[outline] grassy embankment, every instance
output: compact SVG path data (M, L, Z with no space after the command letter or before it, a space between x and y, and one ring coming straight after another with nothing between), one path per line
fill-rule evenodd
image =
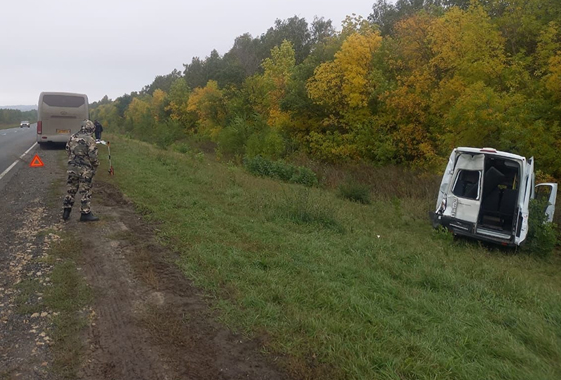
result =
M179 253L178 264L186 274L211 295L224 323L233 328L263 338L267 350L287 355L287 366L300 375L326 379L561 379L561 298L560 263L558 253L546 261L498 250L489 250L465 241L453 242L449 236L432 231L426 216L426 200L412 199L377 200L373 193L371 205L364 205L339 199L330 191L306 188L251 176L241 168L208 160L201 154L169 152L117 136L109 136L116 176L99 175L103 179L115 182L149 220L157 221L161 240Z

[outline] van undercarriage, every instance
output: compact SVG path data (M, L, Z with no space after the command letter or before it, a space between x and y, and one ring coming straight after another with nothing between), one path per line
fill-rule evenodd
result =
M447 229L455 235L462 236L479 240L511 247L515 247L514 237L504 231L494 228L490 228L486 226L477 226L473 223L468 222L455 218L443 216L437 214L433 212L429 212L434 227L441 226Z

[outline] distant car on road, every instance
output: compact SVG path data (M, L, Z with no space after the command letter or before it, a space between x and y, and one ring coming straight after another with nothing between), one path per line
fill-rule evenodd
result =
M30 128L30 122L28 121L22 121L20 124L20 128L21 128L25 127Z

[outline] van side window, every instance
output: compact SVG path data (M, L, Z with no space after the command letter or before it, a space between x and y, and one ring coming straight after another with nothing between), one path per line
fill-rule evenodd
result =
M452 192L455 196L471 199L478 199L479 195L479 190L481 171L465 170L459 170L455 184Z

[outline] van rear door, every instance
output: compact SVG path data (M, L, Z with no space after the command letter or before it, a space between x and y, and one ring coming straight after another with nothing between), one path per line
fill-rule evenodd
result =
M558 185L555 183L543 183L536 185L535 190L536 198L539 199L548 198L548 204L545 210L545 214L547 215L547 221L552 223L555 210L556 197Z
M482 175L485 158L484 154L465 153L461 152L456 162L451 189L447 195L447 206L444 215L450 216L459 220L475 224L477 222L481 203Z
M518 218L517 233L515 237L515 244L520 245L526 238L528 231L529 203L530 199L533 197L534 185L534 159L532 156L527 162L524 168L523 177L521 183L524 189L524 195L519 202L518 207Z
M456 149L454 149L451 154L445 171L442 179L440 187L437 201L436 206L436 212L443 211L446 207L446 194L447 194L454 175L454 168L456 164L456 155L457 157Z

